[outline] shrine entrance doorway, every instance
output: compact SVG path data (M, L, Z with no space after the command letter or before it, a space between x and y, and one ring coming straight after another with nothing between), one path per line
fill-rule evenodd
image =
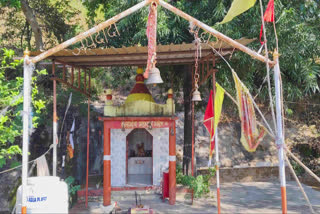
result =
M129 133L126 138L126 182L128 186L140 187L145 186L149 186L153 185L153 137L146 129L140 128L136 128Z

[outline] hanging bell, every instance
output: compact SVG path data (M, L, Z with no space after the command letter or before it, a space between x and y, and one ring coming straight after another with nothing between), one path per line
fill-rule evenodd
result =
M200 94L200 93L197 88L193 93L192 100L194 102L201 101L202 100Z
M160 75L160 72L158 68L154 67L150 70L149 75L149 76L146 82L147 85L153 84L153 85L161 83L163 83L163 81Z

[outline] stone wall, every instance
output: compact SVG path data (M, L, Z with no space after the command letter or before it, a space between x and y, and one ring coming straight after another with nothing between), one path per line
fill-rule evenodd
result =
M255 152L250 153L245 150L240 141L241 134L240 125L240 121L233 121L227 122L221 121L218 128L219 150L220 163L221 167L258 167L277 166L278 164L277 149L271 137L266 135ZM202 123L204 114L201 112L196 113L195 128L195 142L196 168L207 167L209 152L209 134ZM183 140L184 126L184 114L181 112L177 114L178 118L177 123L177 160L181 162L183 154L183 146L184 138ZM214 157L212 163L214 165Z
M257 182L278 181L279 179L279 170L278 166L261 166L259 167L235 167L237 168L230 167L220 168L220 182L222 183L233 182ZM208 174L208 168L201 168L197 170L198 175L199 174ZM292 180L292 177L290 171L288 167L286 167L286 179L288 180ZM216 177L213 177L210 181L211 185L216 183Z

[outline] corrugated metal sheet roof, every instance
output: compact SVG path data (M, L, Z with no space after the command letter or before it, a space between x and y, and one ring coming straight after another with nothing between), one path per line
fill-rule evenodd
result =
M148 50L146 46L139 46L135 46L118 48L113 47L104 49L88 49L84 50L74 49L73 50L67 49L60 51L52 56L48 57L51 59L56 59L57 62L77 66L93 67L110 66L115 66L144 65L147 63L147 56ZM190 64L194 62L196 48L194 44L183 44L157 45L157 64ZM218 49L223 56L229 54L235 49L226 43L221 41L214 43L210 43L217 51ZM201 57L205 57L213 53L211 47L204 43L201 46ZM251 43L254 39L242 38L236 41L244 45ZM31 56L36 56L42 52L37 51L35 52L31 52Z

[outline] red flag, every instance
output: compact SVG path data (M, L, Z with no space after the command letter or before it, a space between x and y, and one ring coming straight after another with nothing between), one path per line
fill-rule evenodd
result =
M270 0L267 6L267 8L264 14L264 21L267 22L273 22L275 21L274 14L274 0ZM263 25L261 25L260 36L260 43L263 44L264 44L264 41L263 43L261 39L262 37Z
M212 155L214 150L215 142L213 137L214 135L214 117L213 100L213 92L211 89L210 94L209 100L208 102L204 117L204 125L209 133L210 133L210 140L211 138L210 147L210 158Z

